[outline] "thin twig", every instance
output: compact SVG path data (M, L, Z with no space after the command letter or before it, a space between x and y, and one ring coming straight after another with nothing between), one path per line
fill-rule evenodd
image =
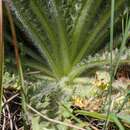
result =
M39 74L42 72L40 71L32 71L34 72L29 72L25 73L26 75Z
M6 124L6 119L5 110L3 108L3 121L2 130L5 130Z
M100 130L98 128L92 125L89 126L94 130Z
M17 130L23 130L25 128L22 127Z
M71 124L66 123L56 120L50 118L46 116L39 112L28 104L27 103L27 107L31 110L36 113L43 118L49 121L54 123L59 124L73 128L80 130L87 130L85 129Z
M2 108L12 100L18 96L19 94L18 93L12 96L12 97L7 100L6 99L6 103L5 101L3 105Z
M4 63L4 49L3 34L3 5L2 0L0 0L0 115L1 117L2 105L3 89L3 83L2 85L3 77L3 73L4 67L3 69Z
M111 13L110 28L110 82L108 91L108 95L109 93L108 98L109 104L107 112L107 116L103 130L105 130L108 125L109 121L109 115L111 111L112 100L111 95L112 97L112 89L113 75L113 51L112 53L113 48L113 44L114 30L114 17L115 13L114 15L115 5L115 0L111 0Z
M18 130L18 128L16 124L16 117L14 115L14 118L13 123L16 130Z
M10 130L13 130L13 123L12 118L10 112L10 110L8 104L5 105L8 115L8 117L10 124ZM6 102L6 98L4 96L4 102Z

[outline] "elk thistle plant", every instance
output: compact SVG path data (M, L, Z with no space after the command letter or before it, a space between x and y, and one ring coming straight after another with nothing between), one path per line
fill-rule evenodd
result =
M88 68L91 66L101 65L109 61L101 61L97 60L86 65L82 66L76 67L82 60L90 55L94 54L106 45L107 45L109 37L109 23L111 14L111 10L110 1L94 0L68 1L70 0L47 0L43 1L39 0L22 0L20 1L14 0L13 3L14 4L13 9L16 13L16 17L22 24L28 34L31 38L38 52L28 51L32 49L28 48L27 53L30 57L25 59L24 61L26 65L41 71L41 74L51 77L58 80L58 81L62 79L66 81L65 79L69 80L73 79L78 76ZM117 0L115 4L115 8L114 12L116 13L114 22L115 28L118 23L120 23L121 19L120 15L124 13L123 12L124 4L125 0ZM24 42L22 46L27 46Z
M109 64L111 67L111 76L110 83L104 84L98 84L98 87L109 88L109 101L111 101L111 93L113 77L115 74L118 66L120 62L120 58L124 51L126 41L128 37L130 26L130 20L128 19L125 25L125 28L123 32L123 38L119 32L118 36L121 36L122 40L120 49L118 54L114 59L118 62L113 62L113 57L112 53L114 38L114 26L116 30L118 26L115 26L121 22L121 14L123 14L123 11L125 0L118 0L111 7L110 1L106 0L80 0L82 1L74 0L30 0L14 0L12 8L16 15L16 18L21 22L18 26L20 29L19 25L25 28L26 31L37 51L35 51L31 48L27 48L26 44L23 39L23 45L26 49L26 54L30 57L24 57L23 62L26 65L40 71L41 74L48 76L52 78L56 81L58 80L58 85L63 87L68 85L68 83L76 77L85 72L87 68L91 68L91 67L105 64ZM93 55L105 46L106 46L109 41L109 35L110 37L110 53L111 59L98 59L87 62L87 64L80 64L84 58L88 57L89 55ZM82 114L101 119L106 120L106 127L107 125L108 119L116 124L121 130L125 130L115 114L110 113L110 109L108 107L108 115L101 115L98 113L93 113L89 112L77 111ZM54 99L57 101L49 100L51 108L54 102L57 110L57 102L62 98L59 98L60 94L58 87L58 94L56 93L57 91L50 92L50 99ZM46 117L27 104L27 107L45 119L54 123L57 123L57 121ZM75 103L83 107L83 101L79 98L75 98ZM60 124L65 125L64 123L58 122ZM111 16L111 25L109 25L110 21ZM112 30L109 33L109 28ZM45 87L48 89L49 85ZM55 87L53 83L52 86Z

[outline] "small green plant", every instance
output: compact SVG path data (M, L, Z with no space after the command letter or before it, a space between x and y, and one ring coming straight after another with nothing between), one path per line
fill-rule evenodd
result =
M69 77L67 78L72 79L83 72L86 68L80 67L75 69L75 66L81 62L83 58L87 57L91 54L93 54L99 50L103 46L107 39L109 35L109 21L111 13L110 12L110 1L105 2L101 0L93 0L83 1L85 0L77 1L79 0L73 1L68 1L60 0L62 1L54 0L44 1L36 0L38 1L32 0L27 1L25 0L20 1L14 0L14 8L17 17L26 29L28 32L31 38L34 42L34 45L39 49L37 49L40 55L35 55L34 57L34 53L29 52L31 58L27 59L26 62L27 65L41 71L41 73L51 76L56 79L60 79L64 77ZM114 25L120 21L119 15L121 14L123 8L124 0L118 0L115 6L115 10L116 15ZM98 61L90 63L89 62L88 66L101 64L104 62L96 60Z

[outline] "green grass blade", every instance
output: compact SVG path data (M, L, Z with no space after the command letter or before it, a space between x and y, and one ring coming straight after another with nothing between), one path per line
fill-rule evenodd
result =
M115 4L115 0L111 0L111 15L110 30L110 82L109 86L110 86L108 90L108 95L109 93L108 97L109 95L109 104L107 114L107 118L104 126L104 130L105 130L108 124L109 120L108 119L110 112L111 105L112 99L111 100L112 89L113 75L113 53L112 52L113 48L113 44L114 30L114 12Z
M117 116L113 113L111 113L112 118L116 125L118 126L119 130L125 130L125 129L119 120Z
M98 113L96 112L90 112L82 110L76 110L75 113L78 114L86 116L88 116L101 120L106 120L107 119L107 115ZM108 117L108 120L111 122L113 122L118 126L119 130L125 130L123 126L120 121L119 122L118 115L117 117L114 113L110 113Z
M90 112L82 110L76 110L75 112L76 114L80 114L85 116L89 116L95 118L102 120L106 120L106 115L105 114L101 114L96 112ZM113 118L112 120L111 116L109 116L109 120L112 122L113 122Z
M117 56L116 61L115 65L116 63L114 70L114 72L113 77L116 73L117 69L120 62L120 58L123 53L125 48L126 42L129 36L130 24L130 19L129 17L128 24L127 23L126 27L123 38L122 43L120 48L120 52Z

